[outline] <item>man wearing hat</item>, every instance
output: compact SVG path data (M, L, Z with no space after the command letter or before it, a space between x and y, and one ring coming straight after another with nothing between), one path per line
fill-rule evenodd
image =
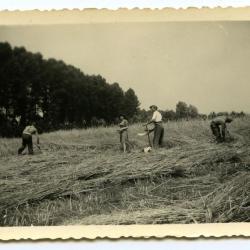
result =
M152 123L154 124L154 130L153 128L154 133L153 142L153 148L157 148L160 146L162 146L164 133L164 128L162 124L162 116L160 112L159 113L158 108L156 105L152 105L151 104L150 109L153 113L152 119L144 126L146 126Z
M226 131L228 134L228 132L226 124L229 123L230 123L234 120L230 117L218 116L211 121L210 126L211 130L213 134L216 138L216 140L218 143L226 141L225 140Z

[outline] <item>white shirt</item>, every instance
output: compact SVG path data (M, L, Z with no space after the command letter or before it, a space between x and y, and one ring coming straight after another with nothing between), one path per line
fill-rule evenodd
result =
M154 111L152 118L153 121L156 122L161 122L162 120L162 116L160 112L156 110L157 111Z

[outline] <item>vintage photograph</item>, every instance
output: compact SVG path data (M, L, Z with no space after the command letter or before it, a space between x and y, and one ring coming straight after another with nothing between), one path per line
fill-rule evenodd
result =
M185 224L250 222L250 107L249 103L250 55L250 21L183 21L179 22L126 22L36 25L0 25L0 227L83 225L120 225Z

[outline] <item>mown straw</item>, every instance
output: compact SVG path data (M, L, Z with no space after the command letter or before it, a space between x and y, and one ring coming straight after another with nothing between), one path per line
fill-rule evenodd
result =
M89 194L113 189L124 190L123 186L134 188L136 182L148 180L150 184L150 190L145 194L138 194L138 198L143 197L150 203L153 210L149 212L147 207L144 212L137 203L137 199L131 198L133 207L138 210L131 212L128 218L123 217L116 223L182 223L211 222L244 221L249 220L248 212L249 204L249 177L248 168L250 164L249 154L250 144L250 139L245 130L250 131L246 125L249 121L245 120L237 122L237 127L232 129L234 134L238 139L232 143L216 144L211 140L211 135L207 128L208 124L202 122L170 123L165 126L168 133L165 148L146 154L142 153L140 148L143 144L143 140L134 143L135 148L131 154L123 154L119 152L119 145L111 133L111 128L96 130L100 138L95 135L94 130L53 133L42 136L42 151L34 156L15 156L8 154L0 160L1 167L0 176L0 210L2 214L9 210L29 204L39 205L45 200L56 200L63 197L77 197L81 194ZM99 223L113 223L117 216L109 213L108 217L100 215L103 219ZM83 220L83 223L98 223L94 215ZM173 195L184 200L171 203L169 200ZM162 191L166 192L165 198L157 196L157 192ZM185 197L185 193L194 190L196 195ZM174 186L168 184L170 179L176 179ZM159 209L155 208L160 203L163 207ZM135 133L141 128L134 127ZM187 200L193 196L194 200ZM104 137L100 137L102 131Z
M208 206L211 212L211 222L250 222L250 195L249 197L250 190L250 172L244 172L239 174L230 181L226 183L217 189L210 195L208 196L207 200Z

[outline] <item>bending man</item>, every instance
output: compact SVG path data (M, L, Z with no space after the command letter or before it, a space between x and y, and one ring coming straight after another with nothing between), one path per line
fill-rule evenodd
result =
M226 141L225 140L226 132L229 133L226 125L228 123L230 123L234 120L230 117L226 117L220 116L215 118L211 121L210 126L211 130L213 134L216 138L216 140L218 143Z
M26 126L22 134L22 146L18 149L18 153L19 155L22 154L23 150L28 146L28 150L29 154L33 154L33 148L32 135L36 135L37 144L39 144L39 138L37 130L34 126L35 125L28 125L30 126Z

